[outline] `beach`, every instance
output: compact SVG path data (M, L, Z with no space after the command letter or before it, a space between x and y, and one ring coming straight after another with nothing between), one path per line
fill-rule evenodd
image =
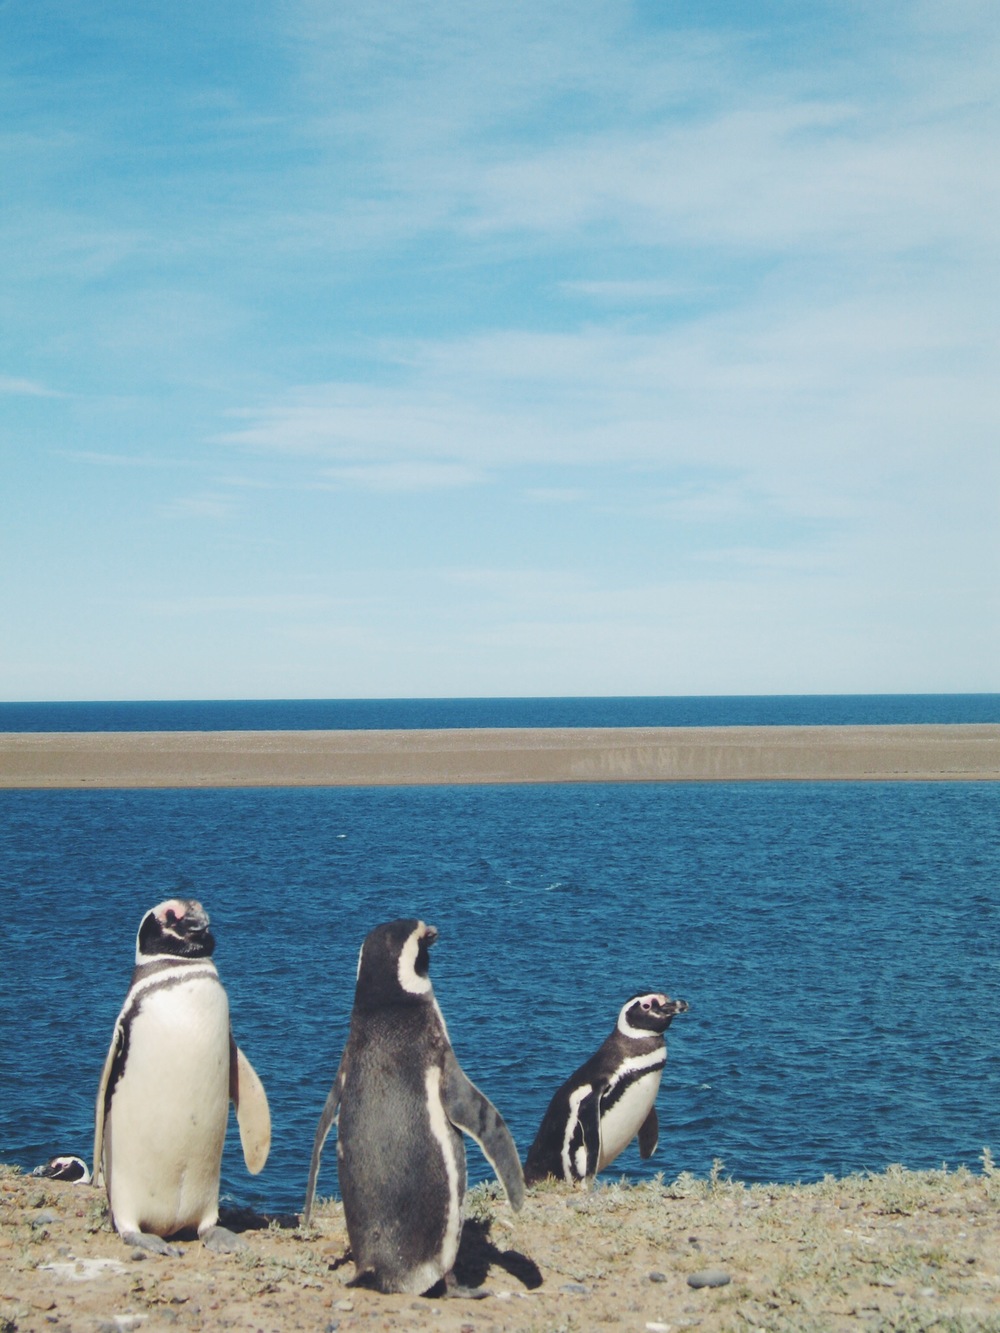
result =
M0 788L115 788L357 786L603 782L804 781L1000 781L1000 723L937 725L590 728L494 728L423 730L108 732L13 732L0 734Z
M354 1275L340 1203L324 1200L308 1230L295 1217L223 1215L248 1246L241 1254L213 1255L194 1239L178 1241L183 1256L169 1259L130 1250L110 1228L102 1190L43 1180L0 1167L0 1329L178 1333L392 1330L445 1333L513 1333L610 1328L649 1333L696 1328L702 1333L758 1329L819 1333L948 1330L952 1333L996 1333L1000 1328L1000 1177L986 1153L982 1171L887 1171L795 1186L744 1185L717 1174L632 1185L608 1182L588 1191L552 1185L534 1187L518 1215L486 1185L471 1193L455 1277L484 1298L385 1295L349 1284Z

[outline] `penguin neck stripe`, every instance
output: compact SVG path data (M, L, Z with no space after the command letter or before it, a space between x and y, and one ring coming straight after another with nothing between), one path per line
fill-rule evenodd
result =
M429 976L420 976L416 970L420 941L415 931L407 939L400 952L397 973L400 986L404 992L416 995L424 995L431 991L432 985Z
M160 990L170 989L193 981L209 980L221 985L216 968L210 960L198 960L198 966L192 966L188 963L167 967L157 967L150 973L144 975L140 972L134 979L129 991L122 1013L137 1008L144 998Z
M144 977L151 974L168 970L198 968L207 966L215 971L215 963L206 956L185 958L165 953L164 954L146 955L137 956L136 963L136 973Z
M601 1099L601 1112L603 1116L629 1094L630 1090L636 1085L655 1078L657 1088L666 1059L664 1051L661 1058L652 1062L639 1060L627 1061L616 1071Z
M635 1028L628 1022L627 1011L622 1011L617 1024L617 1031L627 1038L636 1040L647 1039L653 1039L658 1040L662 1039L663 1034L649 1028Z
M645 1055L630 1057L624 1060L609 1080L609 1086L613 1087L622 1080L663 1068L666 1062L666 1052L665 1047Z

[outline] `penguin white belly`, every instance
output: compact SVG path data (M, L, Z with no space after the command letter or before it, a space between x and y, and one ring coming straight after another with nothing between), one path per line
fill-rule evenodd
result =
M192 1226L202 1231L217 1222L220 1167L228 1116L230 1047L228 1001L219 981L201 977L143 997L141 1008L132 1021L124 1070L113 1092L105 1137L105 1158L111 1210L119 1230L139 1230L165 1236Z
M628 1145L637 1134L655 1102L661 1080L663 1066L662 1061L647 1072L632 1079L621 1093L614 1087L610 1096L606 1093L600 1119L601 1149L597 1169L601 1170L612 1162Z

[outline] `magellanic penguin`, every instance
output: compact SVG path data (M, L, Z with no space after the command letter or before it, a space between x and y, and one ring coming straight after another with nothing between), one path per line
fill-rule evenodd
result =
M638 1133L641 1157L649 1158L656 1149L659 1131L655 1103L667 1054L663 1035L675 1015L690 1008L685 1000L672 1000L662 993L636 995L623 1006L614 1030L595 1053L560 1088L552 1098L525 1163L525 1183L532 1184L551 1176L571 1183L590 1180L617 1157Z
M192 1228L211 1249L228 1250L243 1246L233 1233L217 1225L220 1171L230 1098L235 1105L246 1166L254 1175L264 1167L270 1147L270 1117L266 1096L258 1076L232 1037L227 996L211 958L215 945L206 912L196 900L167 900L144 914L137 936L135 967L126 999L116 1022L97 1097L93 1172L95 1184L104 1181L115 1227L126 1242L163 1254L181 1253L163 1239Z
M474 1137L498 1175L515 1210L523 1204L523 1175L515 1144L501 1115L460 1069L429 979L429 950L438 932L418 919L404 919L381 925L369 933L362 945L348 1039L316 1131L304 1208L304 1223L309 1224L323 1143L336 1120L339 1183L357 1279L368 1276L382 1292L422 1294L452 1275L462 1226L467 1167L462 1132Z
M63 1154L53 1157L46 1163L35 1168L30 1174L34 1177L42 1177L71 1182L77 1184L88 1184L91 1180L91 1173L85 1161L77 1155Z

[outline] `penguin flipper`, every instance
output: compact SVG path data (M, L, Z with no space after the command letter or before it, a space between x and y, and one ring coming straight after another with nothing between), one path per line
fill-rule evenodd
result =
M524 1177L516 1146L503 1118L490 1101L466 1076L459 1065L453 1051L449 1050L445 1058L441 1091L444 1108L452 1124L475 1140L501 1180L513 1209L519 1212L524 1200Z
M658 1121L656 1109L654 1104L638 1132L638 1140L641 1158L646 1159L650 1158L656 1150L658 1143Z
M250 1173L256 1175L262 1170L268 1157L271 1139L271 1123L267 1097L259 1077L247 1058L230 1034L230 1074L229 1085L230 1097L235 1107L245 1163Z
M120 1021L116 1021L110 1045L103 1068L95 1106L95 1132L91 1178L95 1186L103 1185L103 1147L104 1129L112 1080L112 1073L121 1058L124 1046L124 1031Z
M323 1146L330 1129L336 1120L343 1090L345 1066L343 1059L327 1098L318 1123L313 1146L306 1194L303 1211L303 1225L309 1225L314 1200L316 1184Z

